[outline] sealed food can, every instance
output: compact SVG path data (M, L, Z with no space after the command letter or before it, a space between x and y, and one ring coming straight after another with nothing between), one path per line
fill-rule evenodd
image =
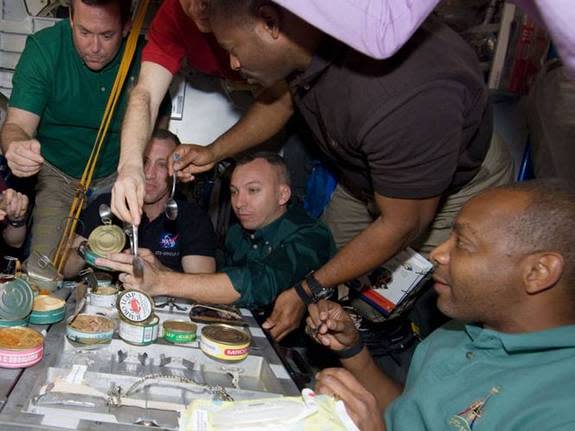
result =
M149 322L138 322L140 323L131 322L121 319L119 325L119 335L121 339L128 343L141 346L148 345L157 340L159 328L159 319L155 314Z
M49 295L39 295L34 298L32 312L30 315L30 324L51 324L59 322L65 318L65 300Z
M0 319L0 327L26 327L29 325L30 315L23 319L13 320L6 320Z
M36 364L42 360L44 351L44 338L40 333L30 328L18 327L11 327L9 328L0 328L0 367L5 368L20 368L29 367Z
M104 316L87 314L78 314L73 320L68 322L66 329L66 334L69 340L81 344L91 345L92 344L105 344L110 342L113 336L115 326L114 321Z
M126 239L124 231L119 226L108 224L110 225L103 225L99 226L92 231L88 238L88 244L92 252L99 256L103 256L109 253L120 253L124 248Z
M135 290L127 290L118 295L117 302L117 307L121 319L133 323L139 323L151 321L154 311L154 302L150 296L143 292Z
M168 320L163 323L163 338L167 341L172 343L179 344L194 342L196 340L197 326L196 324L190 322L174 320Z
M213 324L202 327L200 341L200 348L205 354L213 358L225 361L239 361L245 359L248 355L251 342L251 336L246 331L224 324Z
M26 318L30 313L32 309L34 294L32 288L28 282L20 278L18 278L6 283L0 284L0 319L7 320L20 320Z

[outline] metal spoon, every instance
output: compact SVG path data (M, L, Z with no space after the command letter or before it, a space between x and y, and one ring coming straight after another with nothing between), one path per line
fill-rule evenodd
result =
M166 217L170 220L175 220L178 215L178 205L174 197L177 178L175 169L172 176L172 188L170 197L166 204L165 213ZM174 161L177 161L179 158L177 154L174 154Z
M132 225L132 233L131 242L133 258L132 260L133 272L134 277L139 278L143 278L144 274L144 264L142 260L138 255L138 228L136 225Z

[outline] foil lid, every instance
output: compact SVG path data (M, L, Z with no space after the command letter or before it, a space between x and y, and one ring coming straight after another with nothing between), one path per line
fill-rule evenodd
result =
M9 282L0 285L0 319L9 320L18 320L23 319L29 315L32 309L34 297L32 289L29 283L22 279L17 278Z
M117 303L117 308L122 318L130 322L137 322L135 323L145 322L152 318L154 309L152 297L143 292L135 290L128 290L123 292L118 296Z
M120 253L124 248L126 239L124 231L119 227L115 225L102 225L94 229L89 236L88 243L91 250L98 255L102 256L111 253Z

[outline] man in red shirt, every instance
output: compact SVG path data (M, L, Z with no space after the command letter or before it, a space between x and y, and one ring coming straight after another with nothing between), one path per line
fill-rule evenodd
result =
M206 14L207 0L164 0L153 20L148 32L148 43L144 49L138 82L131 93L122 128L120 161L118 167L118 177L112 191L112 210L118 217L127 222L139 225L143 205L144 185L143 160L141 156L150 137L160 104L174 76L180 69L185 58L189 67L205 74L219 77L227 80L241 82L241 77L230 68L227 53L220 47L212 34ZM215 140L212 146L215 150L223 148L230 142L241 142L241 147L247 148L273 137L285 124L293 112L287 87L282 83L261 91L248 111L236 125ZM185 146L178 150L180 154L185 152L192 146Z

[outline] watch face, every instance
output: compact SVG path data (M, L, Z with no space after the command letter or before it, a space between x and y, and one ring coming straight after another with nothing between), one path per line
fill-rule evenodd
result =
M335 291L334 289L325 288L321 288L317 293L316 291L314 295L316 299L316 302L323 299L327 299L331 298L331 297Z

